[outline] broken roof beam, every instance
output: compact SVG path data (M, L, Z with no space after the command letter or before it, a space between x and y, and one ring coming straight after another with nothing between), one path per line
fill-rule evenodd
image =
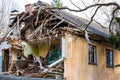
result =
M44 25L43 22L40 26L41 27L39 27L34 31L33 32L33 33L28 36L27 39L29 39L41 30L43 25ZM50 32L59 25L63 22L64 22L64 19L62 20L55 25L49 32ZM49 20L46 20L46 24L45 25L46 25L48 21Z
M61 19L65 19L65 23L66 22L71 25L75 27L81 31L82 30L81 25L76 24L63 17L58 16L60 15L54 15L58 18ZM51 14L52 14L52 13L51 12Z
M21 34L20 27L20 23L19 16L17 16L17 24L16 28L17 36L20 40L21 38Z
M45 26L47 24L48 20L46 20L46 21L42 23L39 27L30 34L26 39L29 39L41 30L43 26ZM52 16L51 15L51 17L52 17Z
M41 10L41 8L40 6L37 14L37 17L35 22L35 26L36 26L39 19L39 15Z
M65 19L62 20L53 27L50 31L51 31L58 26L63 22L64 22Z

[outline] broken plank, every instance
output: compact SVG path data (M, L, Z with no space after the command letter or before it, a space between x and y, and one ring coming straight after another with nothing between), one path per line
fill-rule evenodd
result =
M35 30L26 38L29 39L34 35L40 31L43 27L44 26L47 24L48 20L44 20L46 21L44 22ZM52 18L54 16L49 17Z

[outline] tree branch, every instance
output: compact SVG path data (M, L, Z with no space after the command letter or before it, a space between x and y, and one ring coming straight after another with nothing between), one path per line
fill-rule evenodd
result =
M115 17L114 13L115 15L115 13L118 9L119 8L115 8L112 13L112 17L109 24L109 29L111 32L111 26L113 21Z
M76 12L81 12L93 7L101 6L105 7L106 6L116 6L119 10L120 8L119 4L112 2L110 3L106 3L98 4L94 4L86 7L86 8L78 10L67 8L69 7L64 7L60 8L56 7L45 7L48 9L59 9L60 10L65 9Z
M84 32L92 22L94 17L96 14L98 10L101 6L98 6L93 15L91 18L90 22L87 24L85 30L84 28Z

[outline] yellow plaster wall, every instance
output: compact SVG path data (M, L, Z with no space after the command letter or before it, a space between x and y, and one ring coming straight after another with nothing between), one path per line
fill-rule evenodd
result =
M65 69L64 76L65 78L66 76L67 80L120 80L120 68L110 68L106 67L106 48L108 48L114 50L114 64L119 64L120 62L120 52L119 50L115 50L109 47L99 43L91 41L93 42L91 43L97 47L98 65L94 65L88 64L88 44L85 39L79 37L73 36L69 34L66 34L66 53L67 55L65 60L64 61L64 65Z

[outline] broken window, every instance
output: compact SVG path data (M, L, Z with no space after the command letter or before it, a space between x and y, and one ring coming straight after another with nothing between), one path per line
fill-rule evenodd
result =
M59 41L53 41L51 44L51 46L49 52L47 56L47 60L48 62L46 63L50 64L56 61L62 57L61 43L60 39Z
M90 64L97 64L97 51L96 46L92 45L89 44L88 47L88 59Z
M109 49L106 49L106 66L109 67L113 67L113 63L114 65L113 60L113 51Z

